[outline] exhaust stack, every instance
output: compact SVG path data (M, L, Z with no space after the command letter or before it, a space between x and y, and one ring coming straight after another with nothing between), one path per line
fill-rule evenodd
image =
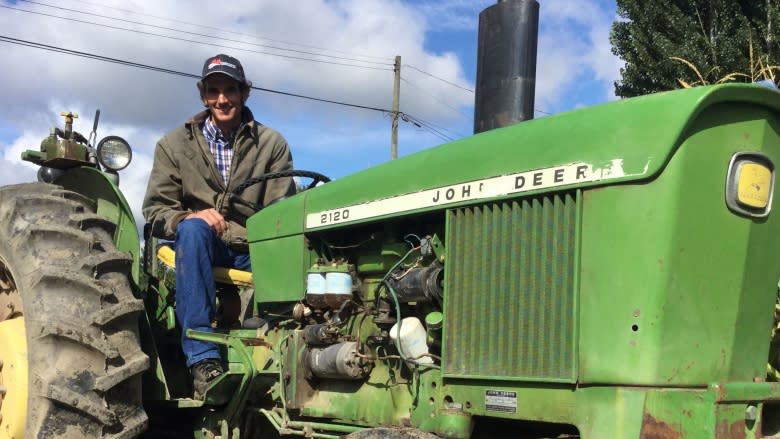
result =
M497 4L487 8L480 13L479 22L474 127L474 134L533 118L534 108L538 30L539 4L534 0L499 0Z

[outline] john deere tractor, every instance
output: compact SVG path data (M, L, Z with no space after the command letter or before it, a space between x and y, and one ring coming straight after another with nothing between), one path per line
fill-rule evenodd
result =
M310 189L261 209L247 221L253 273L217 268L220 314L213 333L190 332L187 336L219 343L227 369L202 399L193 399L175 318L175 272L170 244L140 235L115 176L131 157L126 142L111 136L94 146L71 129L72 116L24 158L41 165L40 182L0 188L0 333L1 437L257 437L294 435L308 437L518 437L760 437L776 432L780 386L774 329L779 266L780 224L773 209L776 165L780 160L780 93L754 85L725 85L670 92L611 103L497 129L428 150Z
M98 142L73 131L73 114L65 113L65 124L21 157L40 166L39 182L0 187L0 438L113 438L152 437L245 438L265 437L348 438L760 438L780 432L780 345L778 300L780 224L774 191L780 154L780 92L753 84L728 84L659 93L504 126L420 152L332 181L313 171L269 175L231 187L230 200L240 202L242 188L295 174L326 182L258 209L247 221L252 273L216 267L219 313L209 333L189 331L184 336L218 343L227 370L196 400L180 346L181 330L176 320L175 248L136 223L117 183L118 173L132 159L127 141L111 136Z

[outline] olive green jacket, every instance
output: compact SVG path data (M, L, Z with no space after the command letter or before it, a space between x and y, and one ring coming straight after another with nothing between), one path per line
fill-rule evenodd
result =
M234 151L227 186L221 177L200 126L205 120L209 113L204 111L194 116L186 123L163 136L156 145L153 164L142 208L143 217L151 226L152 235L164 239L174 239L177 224L189 213L213 207L225 217L228 227L220 238L234 249L245 251L247 247L246 228L246 219L254 213L253 209L231 198L231 194L237 186L251 178L272 172L291 170L293 166L291 154L287 142L278 132L255 121L249 109L244 107L244 120L251 121L240 126L233 144ZM278 178L248 187L239 195L243 199L262 207L275 200L295 193L295 186L291 178Z

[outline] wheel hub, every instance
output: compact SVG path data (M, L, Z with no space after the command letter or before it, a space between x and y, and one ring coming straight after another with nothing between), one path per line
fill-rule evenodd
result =
M21 298L10 272L4 260L0 257L0 439L20 439L24 437L27 408L28 367L27 358L27 346Z
M28 382L27 349L24 321L23 317L9 320L0 321L0 439L22 439L24 435L27 407L27 388Z

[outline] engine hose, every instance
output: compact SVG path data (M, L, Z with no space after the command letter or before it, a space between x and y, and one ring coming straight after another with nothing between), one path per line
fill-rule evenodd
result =
M396 296L394 291L391 286L387 282L387 280L391 275L415 249L413 246L403 257L401 257L397 263L392 266L384 276L375 290L375 308L378 308L380 294L382 287L386 288L390 291L392 291L393 297L395 301L397 314L397 321L400 321L399 304Z
M418 367L423 367L433 369L440 369L440 366L434 364L420 363L408 359L400 348L401 323L400 304L396 293L391 285L386 281L391 275L406 259L413 252L420 247L413 247L390 268L381 281L375 292L376 299L378 301L380 289L383 287L388 291L395 305L397 324L397 335L394 343L399 355L405 363L411 363Z
M402 350L400 346L401 330L401 324L400 305L396 294L394 290L387 281L385 278L381 283L387 290L390 294L395 304L397 324L397 335L394 341L395 346L401 358L405 363L409 361Z
M75 131L72 131L72 139L76 141L77 142L89 145L89 140L86 138L81 134ZM55 134L62 138L67 140L68 138L66 136L64 131L59 128L55 128Z

